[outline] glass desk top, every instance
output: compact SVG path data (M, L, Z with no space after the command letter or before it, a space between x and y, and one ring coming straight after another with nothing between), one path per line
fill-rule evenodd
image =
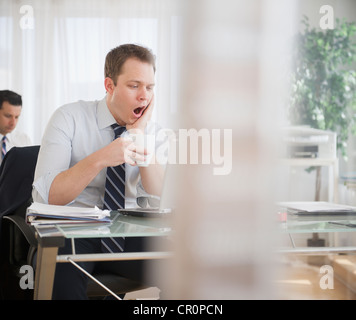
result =
M304 215L288 214L286 222L278 222L278 228L281 232L290 233L321 233L344 232L356 232L356 215L338 214L340 215Z
M144 217L140 217L126 216L116 212L111 212L111 223L102 223L84 224L56 225L57 229L67 238L84 238L107 237L138 237L161 236L165 236L171 234L171 218L169 217L150 218Z

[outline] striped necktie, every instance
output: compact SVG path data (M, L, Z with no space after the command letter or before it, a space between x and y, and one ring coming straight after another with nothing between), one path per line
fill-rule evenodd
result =
M1 160L5 157L6 151L6 136L3 136L2 140L0 141L2 141L1 148Z
M115 167L108 167L107 170L105 188L104 200L104 204L103 209L114 210L120 209L125 207L125 163L124 163ZM102 250L105 252L120 252L124 251L124 238L120 237L121 238L102 238L101 242L102 246ZM114 130L115 135L114 139L118 138L127 128L120 126L116 124L113 124L112 127Z

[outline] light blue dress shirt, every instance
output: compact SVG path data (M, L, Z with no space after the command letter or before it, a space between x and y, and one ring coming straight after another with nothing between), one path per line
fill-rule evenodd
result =
M59 173L68 169L84 158L112 142L114 138L114 132L110 126L116 122L109 110L106 104L105 98L100 101L80 101L62 106L55 111L50 120L44 133L42 141L35 173L32 196L34 201L44 203L48 203L48 198L50 187L54 179ZM96 176L76 199L67 205L85 207L92 207L97 206L102 209L105 189L106 167ZM144 190L140 180L139 167L126 164L126 171L125 202L125 207L137 207L136 201L137 197L147 195ZM146 129L146 133L151 134L156 134L159 129L159 125L149 122ZM156 141L156 150L162 145L163 141Z

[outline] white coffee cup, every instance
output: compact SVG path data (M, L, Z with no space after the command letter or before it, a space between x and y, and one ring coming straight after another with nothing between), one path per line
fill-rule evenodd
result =
M147 167L150 163L153 155L155 151L155 136L150 134L146 135L142 134L134 134L130 133L129 135L129 139L131 139L136 146L140 147L144 147L148 154L146 155L145 156L145 161L136 161L137 165L140 167Z

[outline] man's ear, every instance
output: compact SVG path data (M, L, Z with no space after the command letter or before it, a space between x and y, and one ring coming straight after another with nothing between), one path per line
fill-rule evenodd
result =
M115 85L114 84L113 80L111 78L107 77L106 77L104 81L104 85L107 93L112 94L114 90Z

